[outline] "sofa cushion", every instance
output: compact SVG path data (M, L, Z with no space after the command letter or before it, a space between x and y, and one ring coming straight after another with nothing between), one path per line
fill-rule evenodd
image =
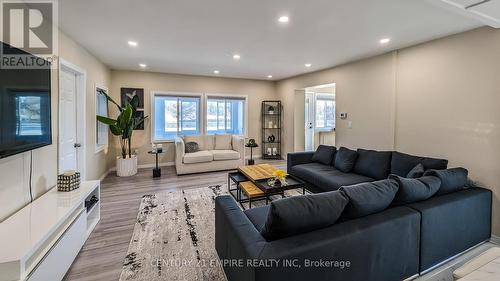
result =
M288 171L291 175L296 176L322 190L323 191L329 191L338 190L342 186L355 184L365 182L370 182L375 179L352 173L344 173L329 165L325 165L318 163L309 163L293 166Z
M424 166L420 163L415 166L415 167L410 170L406 176L406 178L418 178L422 177L425 171L425 170Z
M417 164L422 163L425 170L432 169L446 169L448 164L448 160L425 157L416 156L395 151L392 152L391 169L391 173L400 176L405 177Z
M198 143L194 142L187 142L185 145L185 152L188 153L192 153L196 152L200 150L199 147Z
M358 158L357 152L344 147L340 147L340 148L335 155L334 166L339 170L345 173L349 173L353 168L356 162L357 156Z
M212 150L213 158L213 160L219 161L220 160L235 160L240 159L240 153L236 151L232 150Z
M319 146L313 155L312 160L314 162L320 163L326 165L331 165L334 158L334 156L336 149L334 146L319 145Z
M460 190L464 188L467 182L468 170L464 168L458 167L460 168L455 168L443 170L429 170L425 172L424 176L436 176L441 180L441 184L439 189L435 195L441 195L453 192Z
M266 206L248 209L244 211L244 212L249 219L258 231L260 232L263 228L266 222L268 215L270 207L269 205Z
M213 161L213 155L211 151L204 150L192 153L187 153L184 155L183 162L186 164L198 163L209 162Z
M214 149L217 150L232 150L232 136L230 135L215 135L215 145Z
M261 232L262 236L269 241L276 240L282 238L312 231L318 229L324 228L334 224L340 216L348 201L347 197L342 193L337 191L300 196L296 196L272 201L266 222Z
M212 150L214 146L213 141L213 136L211 135L187 135L183 136L184 143L192 142L196 142L198 145L200 150Z
M385 210L392 202L398 190L398 186L395 180L391 179L386 179L384 180L376 181L368 183L364 183L348 186L341 187L340 190L342 192L349 198L349 202L345 208L342 217L348 219L353 219L379 212Z
M372 150L358 149L356 154L358 155L353 171L354 173L359 174L373 178L377 180L381 180L387 178L389 174L391 161L391 156L392 152L388 151L376 151Z
M402 205L420 201L425 200L431 197L438 191L440 187L441 181L438 177L432 176L426 176L414 179L412 178L404 178L396 175L392 175L389 177L397 182L399 187L394 200L393 201L393 205Z

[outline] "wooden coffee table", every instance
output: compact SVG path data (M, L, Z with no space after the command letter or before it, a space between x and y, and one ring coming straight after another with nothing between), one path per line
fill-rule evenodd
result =
M269 164L258 164L260 165L244 166L238 167L237 178L234 173L228 174L228 188L230 185L230 181L236 182L237 188L232 190L230 188L230 193L241 205L244 210L245 208L243 203L249 202L249 209L251 206L252 202L259 200L266 200L266 206L271 199L270 197L274 195L280 195L284 198L284 191L293 189L302 188L304 195L306 186L304 182L299 179L289 175L286 180L288 184L277 186L270 186L267 181L274 176L271 174L278 169ZM241 193L245 194L245 198L242 198ZM232 191L236 191L236 196ZM246 178L246 181L240 178Z

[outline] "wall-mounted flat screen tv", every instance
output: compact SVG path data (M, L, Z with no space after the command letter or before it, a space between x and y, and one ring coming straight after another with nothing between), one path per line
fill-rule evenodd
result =
M23 152L52 144L51 131L51 68L45 69L10 68L0 67L0 159ZM34 56L18 49L18 55ZM13 48L6 44L0 42L3 48Z

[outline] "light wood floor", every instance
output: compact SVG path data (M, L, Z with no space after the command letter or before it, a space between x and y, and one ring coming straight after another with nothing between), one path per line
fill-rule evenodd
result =
M174 167L162 167L162 178L153 180L151 169L141 169L137 175L129 178L120 178L111 173L101 182L101 220L83 247L66 276L64 280L69 281L112 281L119 280L123 261L129 245L136 219L140 202L143 195L166 191L173 191L227 183L227 171L177 176ZM285 169L286 161L271 161L270 163L281 169Z

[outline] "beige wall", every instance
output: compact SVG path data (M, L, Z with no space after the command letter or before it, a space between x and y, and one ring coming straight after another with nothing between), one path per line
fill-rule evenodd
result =
M249 120L248 125L248 138L255 138L259 143L261 138L260 121L260 115L261 101L268 99L275 99L275 86L274 82L242 79L237 79L169 74L135 71L124 71L112 70L112 85L110 89L113 98L120 101L120 87L144 88L145 98L145 115L151 116L151 107L150 100L151 91L164 91L218 94L223 94L248 95ZM145 130L141 131L135 130L133 137L132 147L139 150L139 164L154 164L154 157L146 153L151 149L151 121L150 119L145 122ZM161 163L174 162L174 146L170 143L163 144L167 149L167 153L162 156ZM113 153L118 152L119 144L115 137L111 137L115 144L113 149ZM107 158L110 166L115 166L114 157ZM254 150L254 155L260 155L260 148ZM111 116L116 116L116 110L113 106Z
M450 166L463 166L469 170L470 176L494 191L493 208L493 233L500 236L500 75L500 30L483 28L399 51L398 63L396 148L403 151L444 157L450 160Z
M294 120L294 110L296 97L295 90L317 85L336 83L336 112L338 117L340 112L348 112L349 120L336 119L336 144L351 147L370 147L378 149L392 149L394 136L392 109L394 100L391 94L394 82L392 70L393 58L391 54L381 56L361 61L318 72L308 74L280 81L277 84L277 93L284 105L284 120ZM303 125L299 127L298 122L285 122L283 131L284 147L285 154L294 150L295 128L303 130ZM348 128L347 121L352 121L352 128ZM303 99L299 101L303 104Z
M93 116L95 111L93 90L95 82L109 85L110 77L110 71L93 56L63 33L59 33L59 56L87 71L86 98L87 119L86 126L87 132L85 146L87 162L86 171L88 179L97 179L103 175L107 169L105 152L94 154L95 129L94 125L95 119L89 118ZM0 177L3 181L0 185L0 221L4 219L27 204L30 200L29 189L30 151L0 160ZM52 105L52 145L38 149L33 151L33 171L32 176L33 194L35 198L41 195L56 185L57 177L58 106L58 70L52 70Z
M450 160L450 166L464 166L469 170L471 178L478 181L494 192L493 207L493 233L500 236L500 112L499 108L500 102L500 30L485 27L478 29L393 52L388 54L318 72L291 78L277 82L277 93L284 102L286 120L294 114L285 108L294 108L294 90L317 84L336 82L337 117L340 112L348 112L348 120L337 120L336 142L338 146L359 147L379 149L394 149L405 152L429 156L444 157ZM291 152L294 147L294 125L285 123L284 138L286 151ZM347 128L347 121L352 121L352 129Z

